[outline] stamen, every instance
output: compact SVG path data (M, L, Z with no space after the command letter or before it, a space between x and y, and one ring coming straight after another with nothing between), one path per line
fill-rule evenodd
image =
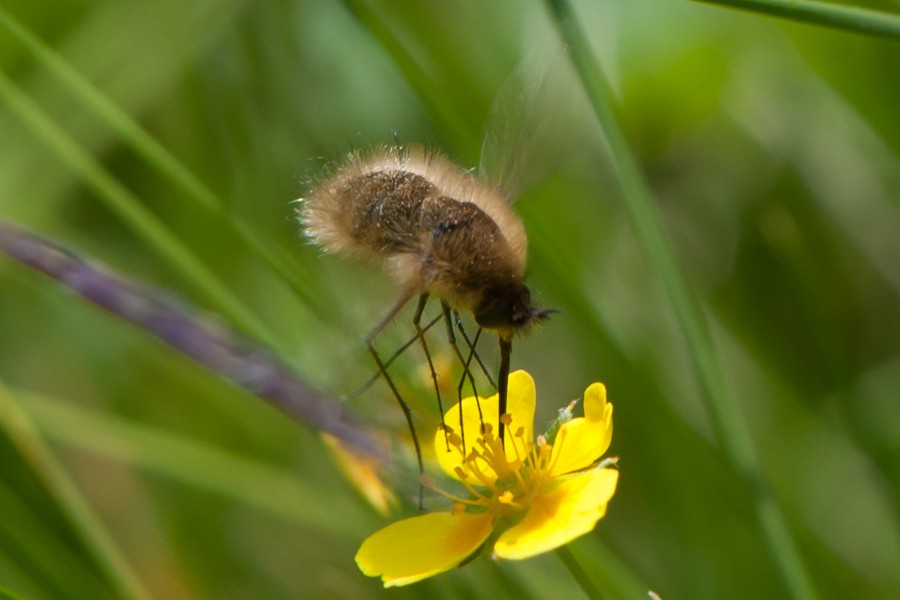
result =
M551 450L553 446L549 446L544 435L538 435L535 446L532 453L533 457L533 461L536 469L543 470L545 467L546 459L548 455L548 446Z
M500 494L497 499L500 503L508 506L512 506L516 505L515 501L515 497L512 492L507 490Z
M552 458L552 452L551 454L551 458L548 457L546 469L551 471L555 464L563 454L562 451L562 446L565 442L567 431L565 428L560 428L555 440L554 445L558 448L555 459ZM547 447L552 449L552 445Z
M454 502L454 506L453 510L456 511L458 506L463 508L465 505L478 506L482 506L486 503L487 499L484 495L478 493L464 481L462 482L466 487L469 492L476 496L476 499L462 498L444 490L437 485L431 477L424 475L420 477L420 484L424 487L440 495L445 497Z
M496 479L486 476L475 460L471 461L467 461L467 465L471 474L475 475L476 478L480 480L485 487L492 487Z
M523 490L527 490L528 488L534 486L529 486L526 482L520 469L514 470L514 475L519 486Z
M457 506L463 509L466 506L484 506L487 502L488 499L483 495L479 495L475 498L462 498L444 490L438 487L436 487L431 490L454 502L453 509L455 511Z
M467 481L462 481L462 483L467 490L475 498L466 500L459 499L459 501L474 505L484 505L490 503L490 497L482 493L475 488ZM449 497L449 494L443 493Z

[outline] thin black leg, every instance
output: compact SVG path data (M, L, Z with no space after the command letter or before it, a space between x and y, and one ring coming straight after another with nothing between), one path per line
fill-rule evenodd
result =
M398 301L387 314L366 337L365 342L368 349L378 367L380 375L383 376L405 416L415 449L420 476L424 474L424 467L421 449L414 425L411 410L402 397L387 371L384 363L381 359L374 346L374 341L384 328L396 315L411 298L413 294L406 292ZM419 489L419 507L422 508L424 490L420 484Z
M490 384L495 390L497 386L492 376L485 366L482 360L476 350L478 339L480 336L481 328L479 327L474 338L471 341L465 329L459 312L454 309L453 314L457 328L465 341L471 353L472 353L482 372L485 376Z
M370 386L381 377L381 373L379 372L373 375L364 383L360 387L348 394L342 397L342 400L353 399L368 390ZM414 335L389 357L384 363L385 368L389 368L396 359L411 346L418 341L418 335ZM435 317L422 328L423 333L428 331L439 321L444 317L441 313Z
M420 325L422 314L427 303L429 296L427 292L420 295L418 304L413 317L413 324L416 330L416 336L420 342L428 365L434 389L437 399L441 424L441 428L444 432L445 441L447 448L450 452L449 439L444 421L444 412L439 384L437 376L429 350L424 335L424 330Z

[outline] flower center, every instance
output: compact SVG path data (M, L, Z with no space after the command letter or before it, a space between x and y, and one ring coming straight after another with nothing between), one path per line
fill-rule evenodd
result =
M449 445L463 457L460 465L456 467L455 473L472 495L472 499L453 498L457 503L485 509L500 518L513 517L528 507L534 498L542 493L550 479L550 461L553 447L540 435L536 442L525 438L525 427L513 427L512 415L503 415L507 433L505 442L495 435L491 424L485 424L483 433L475 439L475 445L466 454L460 436L453 431L448 435Z

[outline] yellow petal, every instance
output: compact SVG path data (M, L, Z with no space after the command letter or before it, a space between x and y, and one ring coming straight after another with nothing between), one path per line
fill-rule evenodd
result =
M491 533L491 513L473 514L432 513L395 522L378 531L364 541L355 558L360 570L368 576L380 576L385 587L406 585L448 570L459 564L480 547Z
M474 397L465 398L462 402L453 406L445 413L444 422L455 433L460 434L460 403L462 408L465 448L466 454L478 447L477 440L482 437L482 424L489 426L496 437L499 433L498 424L499 398L497 394L487 398L480 399L480 408ZM509 374L508 383L507 412L512 416L507 440L521 429L521 437L530 443L533 439L533 427L536 399L535 385L532 377L524 369ZM456 471L457 467L464 467L462 454L459 449L451 445L448 449L444 431L438 430L435 437L435 453L442 468L450 476L459 479ZM507 456L511 461L517 457L516 450L513 444L507 443L504 448ZM479 463L484 473L489 474L490 468L483 464Z
M523 370L519 370L510 374L508 381L508 392L507 411L511 417L511 422L509 427L511 435L517 435L521 428L521 437L529 442L534 441L534 433L533 429L536 404L536 394L535 383L530 374ZM506 454L512 459L516 457L511 446L506 446Z
M373 458L361 455L350 449L337 438L328 434L322 433L322 438L326 446L330 450L342 473L357 489L368 502L382 515L387 515L397 503L396 494L381 480L380 473L383 465Z
M597 469L575 475L561 481L554 489L535 499L523 520L500 536L494 548L495 556L508 559L524 559L559 547L592 530L598 521L605 513L607 504L615 492L619 472L614 469Z
M587 468L608 449L612 435L612 425L613 405L607 402L605 385L595 382L585 390L584 401L585 417L573 419L563 424L558 431L553 444L550 475L556 476Z

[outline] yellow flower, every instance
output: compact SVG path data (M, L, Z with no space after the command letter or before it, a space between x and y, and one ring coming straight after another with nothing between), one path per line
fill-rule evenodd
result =
M441 468L464 485L473 497L454 499L453 511L413 517L391 524L366 539L356 555L356 562L365 575L382 577L385 587L404 585L441 573L465 561L484 545L492 546L493 558L522 559L555 549L592 530L604 513L617 485L618 470L609 466L613 461L595 464L610 444L612 432L612 405L607 403L605 387L597 382L588 387L584 396L585 417L564 420L550 441L543 435L534 440L535 384L530 375L522 370L509 375L505 443L498 438L498 395L480 400L480 410L474 396L448 409L444 419L450 433L439 430L435 437L435 449Z

